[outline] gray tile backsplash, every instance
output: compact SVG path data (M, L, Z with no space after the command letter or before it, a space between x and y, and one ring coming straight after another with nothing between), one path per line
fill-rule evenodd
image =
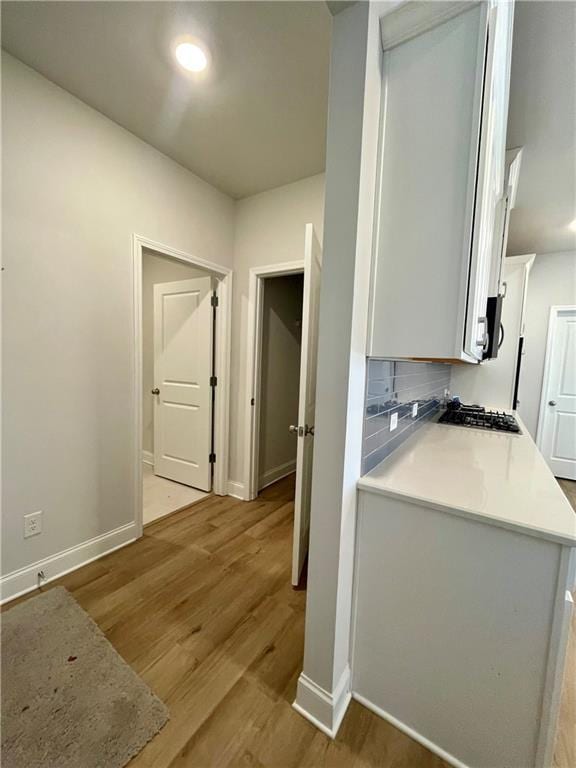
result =
M400 445L417 429L438 411L450 382L451 366L447 364L382 360L368 359L366 386L363 442L362 451L362 473L366 474ZM389 431L393 414L397 414L398 421L396 430ZM419 404L416 417L411 416L414 403Z

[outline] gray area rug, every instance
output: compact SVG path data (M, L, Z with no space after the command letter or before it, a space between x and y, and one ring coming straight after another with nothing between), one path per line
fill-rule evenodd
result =
M161 729L168 719L167 708L117 653L91 618L64 588L56 588L20 604L2 614L2 675L1 760L2 768L122 768Z

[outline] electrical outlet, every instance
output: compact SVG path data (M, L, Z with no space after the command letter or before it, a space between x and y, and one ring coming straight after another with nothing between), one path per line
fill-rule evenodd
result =
M42 531L42 519L43 511L36 511L38 512L31 513L24 516L24 538L26 538L40 534Z
M417 416L418 410L418 404L417 402L412 404L412 417L414 418Z
M397 428L398 424L398 412L393 412L395 413L391 414L390 421L390 431L394 431Z

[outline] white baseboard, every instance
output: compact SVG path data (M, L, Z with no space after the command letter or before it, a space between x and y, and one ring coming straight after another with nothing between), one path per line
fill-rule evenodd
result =
M263 489L296 471L296 459L290 461L269 470L268 470L259 477L259 490L263 490Z
M328 692L309 678L303 673L299 676L297 691L297 697L292 707L331 738L335 738L351 699L350 682L350 668L347 666L333 692Z
M142 462L145 464L149 465L154 466L154 454L151 452L146 450L142 450Z
M136 523L132 522L80 544L6 575L0 579L0 603L4 603L28 592L38 588L38 572L42 570L45 576L42 585L52 581L136 540L138 536Z
M469 766L428 739L412 728L368 700L354 691L351 696L357 701L375 714L385 720L430 751L437 755L447 763L457 768L469 768Z
M242 500L246 500L245 488L244 483L239 482L235 481L229 480L227 486L228 495Z

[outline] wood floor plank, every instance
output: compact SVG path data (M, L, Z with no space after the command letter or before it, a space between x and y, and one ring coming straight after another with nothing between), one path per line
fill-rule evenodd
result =
M317 734L310 748L304 756L302 763L303 768L315 768L319 766L327 768L348 768L353 765L357 768L370 768L374 764L364 759L363 752L364 745L370 728L376 716L353 700L349 706L347 714L335 740L326 739L322 734Z
M159 768L170 764L187 744L190 738L203 724L243 675L248 667L293 617L291 610L282 604L265 601L253 615L249 616L225 643L219 647L198 667L185 675L166 703L170 711L171 719L164 728L135 759L134 765Z
M65 585L98 623L119 652L167 704L171 720L146 748L131 761L129 768L385 768L448 768L440 759L357 703L352 701L336 740L329 739L291 708L302 663L306 593L290 586L294 485L293 475L265 489L254 502L211 496L186 509L147 525L142 539L53 583ZM576 645L573 631L554 768L575 768L576 689L568 683L576 673Z
M275 699L282 699L290 702L294 700L295 690L295 682L301 670L304 642L304 626L302 621L295 621L287 626L283 633L279 634L275 641L265 649L265 653L254 661L247 671L246 677L254 682L256 686L261 687L270 696Z
M248 750L263 766L270 766L274 765L278 768L297 768L317 733L314 726L303 718L295 717L291 704L280 698L275 704L261 732L256 735Z
M286 502L272 511L264 518L248 529L247 534L257 539L264 538L279 525L287 522L291 524L293 520L294 510L293 502Z
M192 737L171 764L170 768L184 768L192 765L219 768L238 765L253 739L262 731L274 705L274 700L270 699L264 692L242 677L211 715Z
M574 768L576 764L576 616L573 616L571 631L569 641L563 689L562 703L560 708L558 728L554 758L554 768Z

